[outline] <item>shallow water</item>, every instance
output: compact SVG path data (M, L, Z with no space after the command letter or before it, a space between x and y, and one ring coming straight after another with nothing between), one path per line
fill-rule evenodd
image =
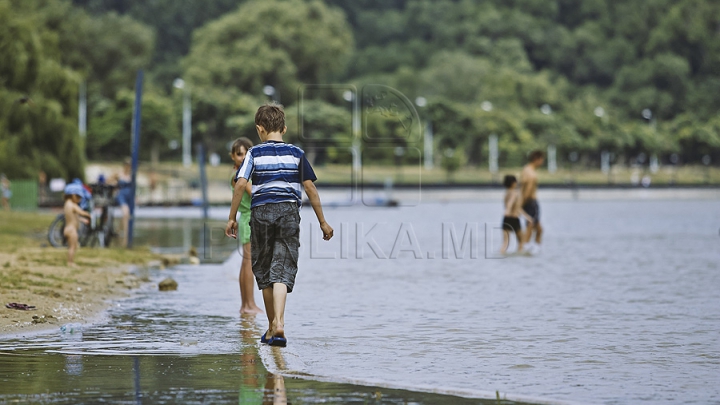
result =
M194 403L231 404L347 403L434 404L475 404L479 401L445 395L293 378L286 366L287 353L278 348L261 347L257 338L261 332L255 320L238 316L237 289L228 266L207 265L203 266L180 266L174 270L152 271L150 277L156 280L169 275L179 281L179 291L160 293L148 285L133 297L118 302L110 309L107 321L94 325L71 324L50 333L0 341L0 403L46 403L69 404L118 403L147 404ZM263 359L276 373L269 373L263 363ZM481 402L490 405L496 401Z
M496 390L547 398L598 403L704 403L720 401L720 234L720 213L717 202L640 201L634 202L547 202L541 206L546 238L542 253L536 257L484 258L496 256L492 247L483 249L490 239L480 238L478 259L472 259L468 248L463 259L457 259L445 236L449 259L442 259L442 223L454 223L460 240L466 222L476 222L482 235L487 222L490 236L500 238L496 226L502 213L496 204L429 204L398 210L361 208L329 211L328 216L332 224L348 223L345 253L340 238L325 245L315 242L316 251L306 242L296 289L288 301L287 330L293 345L287 349L301 359L297 367L310 374L466 389ZM361 235L378 224L370 234L376 242L377 256L366 242L361 260L357 260L357 223L363 223ZM312 225L312 212L303 211L306 226ZM309 260L311 254L338 258ZM398 258L391 258L394 245ZM398 252L400 245L410 251Z
M541 208L546 237L542 253L534 257L495 258L501 207L494 203L428 203L406 208L339 207L325 211L337 237L322 243L311 209L304 209L300 269L295 290L289 297L285 321L289 342L287 349L257 348L256 340L266 323L242 321L238 315L237 255L224 264L180 267L149 274L154 281L171 274L181 285L177 292L159 293L149 287L111 309L108 322L72 334L58 332L33 338L0 341L0 401L21 398L35 402L63 402L65 393L73 393L76 403L106 397L114 402L135 402L134 357L139 358L140 394L150 402L237 402L245 366L241 357L261 359L274 375L285 375L288 396L299 402L369 402L379 389L383 402L458 403L460 398L293 379L287 376L309 375L333 381L454 393L490 399L496 390L514 397L612 404L639 403L717 403L720 399L720 337L719 212L717 202L545 202ZM263 384L277 380L263 369L251 372L255 394L268 395ZM208 260L221 260L226 253L212 244ZM464 253L459 247L466 225L477 232L467 235ZM457 253L448 236L454 226ZM175 229L169 223L157 229ZM183 229L183 221L172 222Z

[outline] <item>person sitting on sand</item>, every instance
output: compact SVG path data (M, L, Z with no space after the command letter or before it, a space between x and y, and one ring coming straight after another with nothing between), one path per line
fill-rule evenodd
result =
M264 312L256 304L254 297L254 278L252 270L251 251L250 239L251 193L252 185L248 180L245 190L247 194L243 195L239 208L240 212L240 220L238 223L238 236L243 249L242 254L242 261L239 278L241 301L240 313L245 314L252 315ZM231 180L231 186L234 187L238 171L242 165L247 152L253 145L252 141L245 137L240 137L232 144L230 155L234 163L233 172L233 177Z
M68 250L68 257L67 262L68 266L75 267L74 259L75 253L78 247L78 228L79 224L78 215L89 219L91 217L89 213L80 208L79 204L82 198L83 192L82 186L76 183L71 183L65 187L64 194L65 201L64 204L65 226L63 234L67 240Z
M518 182L515 176L511 175L506 175L503 183L506 189L504 200L505 211L502 225L503 231L503 244L500 253L505 254L509 245L511 232L516 235L518 245L517 252L521 252L523 248L523 236L519 216L523 215L530 225L533 219L521 208L522 204L522 199L517 187Z

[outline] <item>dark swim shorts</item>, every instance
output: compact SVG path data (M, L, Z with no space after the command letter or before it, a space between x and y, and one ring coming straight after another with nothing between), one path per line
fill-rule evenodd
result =
M293 202L284 202L265 204L252 208L250 221L251 235L252 269L260 290L270 287L275 283L281 283L287 286L288 293L292 292L298 268L300 218L297 204Z
M520 232L521 230L521 225L518 217L511 217L505 216L503 219L502 229L511 232Z
M534 223L539 223L540 215L540 211L539 206L537 200L533 199L527 199L521 208L532 218Z

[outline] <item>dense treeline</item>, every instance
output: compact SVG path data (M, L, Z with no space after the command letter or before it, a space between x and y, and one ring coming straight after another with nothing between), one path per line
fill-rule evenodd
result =
M663 162L697 163L703 160L720 163L720 3L712 0L487 0L387 0L221 0L189 1L93 0L37 1L0 0L0 170L17 176L43 170L56 175L75 175L82 165L81 141L77 137L77 87L85 80L88 88L89 124L86 151L88 159L117 159L128 153L133 80L138 67L148 71L143 114L144 157L179 158L179 151L169 148L167 142L180 139L181 91L172 87L173 79L183 77L192 96L194 140L206 142L210 150L226 156L226 144L236 136L253 134L252 116L257 104L269 98L262 91L271 84L275 97L288 107L291 139L307 147L322 146L318 160L343 162L351 130L351 112L342 87L306 86L314 84L350 84L361 90L372 84L388 85L412 100L425 97L427 104L417 108L422 119L432 122L436 148L462 163L486 164L489 135L498 135L501 165L519 164L528 150L554 144L562 161L571 154L587 164L596 165L602 151L611 152L615 163L635 163L639 156L655 155ZM369 139L385 139L386 152L367 149L374 160L392 162L394 146L416 146L404 123L389 115L377 114L362 122ZM301 95L303 121L296 119ZM34 104L16 102L28 95Z

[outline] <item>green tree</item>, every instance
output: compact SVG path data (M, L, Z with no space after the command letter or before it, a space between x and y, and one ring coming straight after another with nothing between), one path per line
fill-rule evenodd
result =
M58 44L57 33L42 12L44 7L53 7L53 2L27 2L16 0L0 0L0 149L0 171L16 178L37 178L38 171L42 170L52 177L83 177L83 156L77 130L75 113L79 75L61 63L61 49Z

